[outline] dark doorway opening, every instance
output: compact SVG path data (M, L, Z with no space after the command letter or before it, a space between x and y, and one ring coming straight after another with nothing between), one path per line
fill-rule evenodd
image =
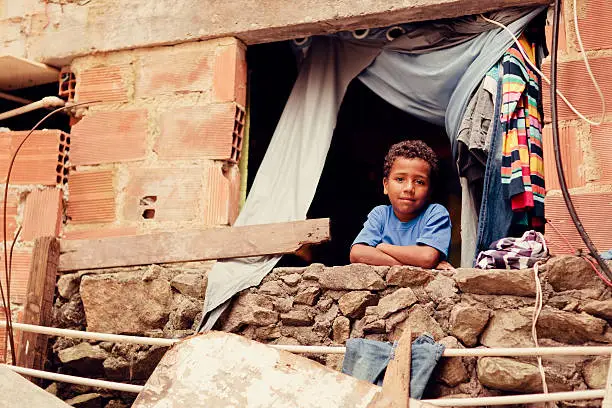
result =
M461 196L458 176L453 162L450 144L444 128L420 120L394 107L375 94L355 78L350 84L341 106L336 127L324 169L312 204L308 213L308 218L331 218L331 242L314 247L301 259L295 256L285 256L280 262L284 265L298 265L306 263L319 262L328 265L343 265L349 263L350 245L360 230L370 210L377 205L390 203L383 193L382 182L384 157L392 144L407 139L419 139L424 141L437 153L440 160L440 176L434 190L433 201L442 204L449 210L453 224L453 233L450 260L457 267L460 262L460 226ZM285 42L253 46L248 49L248 61L251 72L249 85L251 116L248 189L252 182L289 95L297 74L296 61L289 44Z
M0 128L7 128L14 131L20 131L29 130L40 120L46 115L51 112L51 109L40 109L0 121ZM38 101L44 97L58 95L59 86L56 82L47 84L9 91L4 91L5 93L34 102ZM55 129L64 131L70 133L69 115L63 112L58 112L40 125L39 129ZM0 98L0 112L4 112L24 106L25 103L16 102Z

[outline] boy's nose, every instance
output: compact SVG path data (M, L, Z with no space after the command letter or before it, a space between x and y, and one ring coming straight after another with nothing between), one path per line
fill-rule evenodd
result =
M409 181L404 184L404 191L410 193L414 191L414 183L413 183Z

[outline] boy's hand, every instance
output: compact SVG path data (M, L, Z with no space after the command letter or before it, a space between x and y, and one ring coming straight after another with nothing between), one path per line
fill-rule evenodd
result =
M456 270L451 264L446 261L442 261L437 265L435 269L442 270L449 270L454 271Z

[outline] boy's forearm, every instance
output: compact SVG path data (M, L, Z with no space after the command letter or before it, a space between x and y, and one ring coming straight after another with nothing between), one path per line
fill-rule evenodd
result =
M371 265L386 266L402 265L402 263L390 255L374 247L362 244L356 244L351 248L350 255L350 259L351 263L362 263Z
M434 248L425 245L421 246L414 245L412 246L401 246L382 243L375 248L390 256L405 265L417 266L430 269L436 267L440 260L440 253Z

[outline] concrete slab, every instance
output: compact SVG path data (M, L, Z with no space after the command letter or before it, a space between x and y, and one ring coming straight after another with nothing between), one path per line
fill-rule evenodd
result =
M0 365L0 399L0 408L30 408L34 407L57 408L69 408L70 406L58 398L42 389L6 367Z
M406 22L455 17L514 6L549 4L551 0L491 0L484 2L477 0L375 0L359 2L344 0L330 2L323 0L144 0L99 0L94 2L48 3L45 11L35 10L21 18L0 21L3 32L20 33L11 42L0 45L0 52L6 52L5 46L15 55L19 54L19 46L25 47L23 54L32 59L58 66L69 62L72 58L92 53L161 45L232 36L248 44L267 42L366 27L377 27ZM25 38L25 44L18 41Z

